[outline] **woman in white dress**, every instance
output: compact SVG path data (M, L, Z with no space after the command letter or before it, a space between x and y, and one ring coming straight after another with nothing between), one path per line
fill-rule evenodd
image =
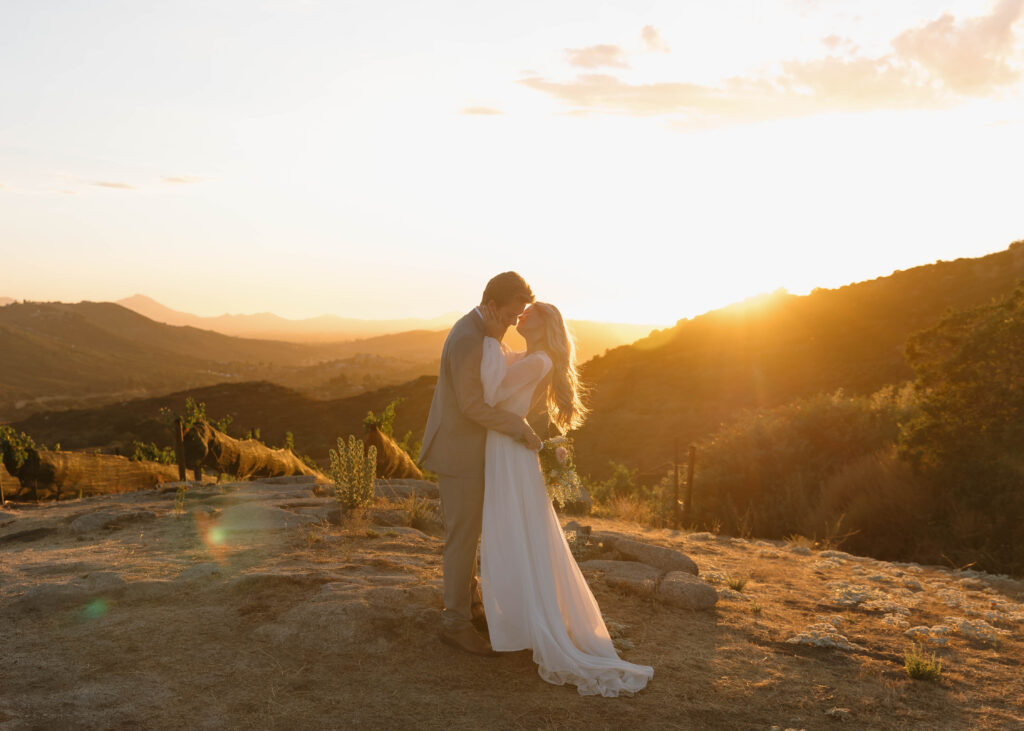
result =
M492 648L500 652L531 649L541 677L552 684L574 684L581 695L628 696L645 687L654 669L620 660L615 650L597 604L567 544L546 489L537 454L504 433L488 431L486 446L485 483L481 548L481 588ZM525 353L512 352L495 338L485 337L481 371L486 402L525 417L536 398L545 397L550 421L563 433L580 426L586 412L581 402L572 341L559 311L551 304L535 303L521 316L516 328L528 342Z

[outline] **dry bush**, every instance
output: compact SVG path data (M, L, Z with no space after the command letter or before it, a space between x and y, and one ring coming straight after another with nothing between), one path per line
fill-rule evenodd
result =
M654 508L649 502L643 500L636 496L619 496L611 499L605 506L605 512L616 519L646 525L653 525L657 518Z
M850 462L824 483L810 532L824 533L842 517L842 528L847 534L841 542L845 550L890 559L919 558L926 547L930 519L935 513L934 499L926 484L914 474L909 465L898 458L895 448L891 446Z

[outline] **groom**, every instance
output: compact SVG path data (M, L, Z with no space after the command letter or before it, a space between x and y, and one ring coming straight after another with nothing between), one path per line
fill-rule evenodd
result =
M471 653L483 655L495 654L471 624L473 597L472 587L482 520L486 433L489 428L522 440L530 449L539 450L543 443L525 420L508 411L491 407L485 402L480 374L484 336L490 336L500 341L506 331L535 299L530 287L516 272L505 272L491 279L484 290L481 305L461 318L452 328L443 346L440 371L423 437L420 465L438 474L446 536L443 557L444 603L440 636L442 641Z

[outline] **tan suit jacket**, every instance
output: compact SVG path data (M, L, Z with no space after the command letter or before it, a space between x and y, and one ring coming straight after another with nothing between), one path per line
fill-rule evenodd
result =
M474 309L459 320L450 331L443 346L439 376L425 429L420 456L420 465L441 475L460 476L482 476L485 456L486 432L491 429L516 437L524 436L528 427L524 420L511 412L489 406L484 400L480 372L485 331L481 316Z

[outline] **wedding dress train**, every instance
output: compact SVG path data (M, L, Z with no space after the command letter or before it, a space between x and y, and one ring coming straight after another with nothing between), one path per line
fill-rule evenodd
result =
M531 649L541 678L556 685L574 684L581 695L627 696L645 687L654 669L624 661L618 657L597 604L567 544L546 490L537 454L504 433L489 430L487 437L481 552L481 587L492 647L500 652ZM522 416L527 415L536 386L553 366L547 353L514 353L490 336L484 340L481 374L486 402Z

